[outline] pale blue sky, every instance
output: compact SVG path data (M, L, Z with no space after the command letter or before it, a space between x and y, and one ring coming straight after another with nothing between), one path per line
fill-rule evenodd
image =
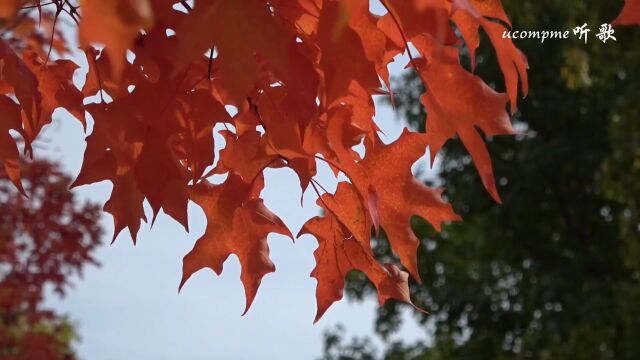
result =
M60 312L68 314L77 324L82 340L76 347L81 358L87 360L154 359L314 359L322 352L322 332L337 323L345 323L349 336L371 334L376 303L373 299L363 303L350 304L346 299L332 306L317 325L312 323L315 315L315 280L308 276L314 266L313 253L318 244L312 236L304 235L293 244L288 238L277 235L269 235L270 254L277 267L276 272L265 277L250 311L243 318L244 294L239 277L240 268L236 257L232 256L225 264L224 273L219 277L209 270L203 270L194 275L178 295L177 290L181 275L182 258L202 234L206 223L202 212L195 204L189 207L189 235L178 223L161 214L152 229L144 225L138 236L138 243L134 248L128 233L121 234L113 246L107 245L113 233L112 218L106 213L101 220L106 228L105 243L97 253L101 268L89 267L64 299L52 295L48 297L47 304ZM317 213L315 193L311 190L305 196L304 208L300 206L300 186L291 170L282 169L266 171L266 189L263 193L267 207L280 216L295 234L306 220ZM82 126L64 111L56 111L54 123L45 131L46 145L35 155L51 157L61 162L70 174L78 174L85 146ZM389 106L378 106L376 120L390 141L398 137L402 128ZM112 187L108 181L73 190L83 199L89 199L104 204ZM409 320L399 335L405 340L425 339L426 334L411 320L411 312L407 310L405 317ZM320 182L328 188L334 188L325 164L319 163L321 169ZM399 74L406 58L392 66L392 74ZM379 13L380 7L374 4L373 9Z

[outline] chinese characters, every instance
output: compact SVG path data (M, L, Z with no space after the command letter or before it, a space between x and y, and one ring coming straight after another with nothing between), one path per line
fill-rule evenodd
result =
M615 31L612 27L612 25L607 23L603 23L600 27L599 33L595 34L597 38L605 44L608 40L618 41L617 40L614 35ZM573 34L578 36L581 41L584 37L585 45L588 41L588 32L591 31L588 27L588 23L584 23L582 26L578 26L573 29Z
M613 31L612 25L608 24L604 23L606 24L602 24L600 28L600 32L596 35L603 43L607 43L605 42L610 39L614 41L618 41L617 40L613 35L615 31L614 29Z
M587 23L584 23L582 26L576 27L573 29L573 33L574 35L578 35L580 40L584 37L585 44L587 43L588 37L588 32L591 31L591 30L587 28Z

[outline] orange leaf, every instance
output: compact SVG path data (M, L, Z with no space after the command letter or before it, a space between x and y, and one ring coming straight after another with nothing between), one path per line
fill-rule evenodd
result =
M319 245L314 254L317 264L311 275L317 279L318 283L316 291L317 306L316 323L331 305L342 298L343 294L345 276L352 270L358 270L364 272L377 288L380 306L390 299L394 299L413 305L409 295L408 274L391 264L380 265L374 257L370 245L370 234L371 224L355 190L349 183L341 182L336 191L335 195L325 194L318 201L318 205L324 208L327 212L324 217L314 217L305 224L298 235L310 234L316 237Z
M613 21L613 25L635 25L640 24L640 0L625 0L625 5L623 9L617 18Z
M282 221L265 207L262 200L256 197L263 185L261 179L254 184L245 183L239 176L231 174L222 185L212 185L206 180L192 187L190 193L192 200L202 207L207 217L207 226L204 234L196 243L193 249L183 259L183 274L180 289L192 274L207 266L220 275L223 270L223 264L232 253L238 257L242 268L241 277L245 289L246 301L245 313L247 312L256 295L262 279L267 274L275 271L275 266L269 258L269 249L266 239L269 233L275 232L292 238L291 234Z
M367 154L360 164L368 175L371 184L377 195L377 207L381 227L385 230L394 253L398 255L402 263L409 271L416 280L420 281L417 264L417 257L416 253L419 242L411 228L411 217L416 215L428 220L439 232L442 222L460 220L451 207L441 197L442 189L433 189L426 186L412 175L411 167L425 152L427 144L427 137L423 134L409 132L405 129L400 138L388 146L378 142L373 150Z
M213 47L217 48L220 72L224 74L221 80L222 90L227 95L229 102L237 106L242 104L258 79L261 73L257 55L262 57L282 76L286 76L290 68L289 53L291 44L295 43L295 33L288 24L279 20L273 16L267 3L259 0L217 0L213 1L197 1L188 21L183 22L176 32L179 42L179 47L173 61L176 66L176 72L183 70L195 59L201 57L207 49Z
M41 97L41 111L38 117L34 116L34 120L33 124L26 123L25 129L31 140L33 140L44 126L52 122L52 113L61 106L82 123L83 127L86 128L85 112L83 101L84 97L80 90L73 83L73 73L80 67L70 60L56 60L53 64L49 64L45 66L35 53L25 53L25 63L36 77L38 84L38 91Z
M22 129L21 122L20 107L7 96L0 95L0 121L0 160L8 177L23 195L26 195L20 180L20 162L18 149L14 138L10 135L9 131L13 130L18 132L24 136Z
M496 201L500 201L496 187L490 158L484 142L476 127L480 128L487 135L513 134L509 116L506 111L507 95L495 92L478 77L467 72L459 63L458 52L455 48L440 47L428 38L424 38L424 42L430 42L432 51L428 56L429 63L420 67L420 72L428 85L428 91L420 98L427 110L427 137L430 148L432 160L447 140L458 134L471 155L480 174L485 187Z
M118 76L124 69L126 51L131 47L140 34L141 30L149 28L153 21L152 9L149 0L81 0L80 5L82 12L80 27L80 44L85 47L95 43L104 44L114 69L114 73Z
M22 0L5 0L0 3L0 20L10 19L14 17L22 4Z
M486 32L495 49L499 64L505 78L505 85L511 104L511 112L515 114L518 92L518 84L520 78L523 97L528 94L528 79L527 75L528 63L526 58L522 52L516 48L511 39L502 36L507 29L504 25L490 20L484 17L497 17L508 24L510 24L499 3L467 0L455 0L453 4L453 14L452 19L459 28L469 50L472 63L472 71L475 67L475 52L479 45L479 27L481 26ZM477 4L481 4L480 11L475 8Z
M41 95L38 90L38 81L36 77L25 64L14 52L4 39L0 39L0 76L0 82L4 82L11 87L11 91L16 97L28 120L32 122L40 117L40 111Z

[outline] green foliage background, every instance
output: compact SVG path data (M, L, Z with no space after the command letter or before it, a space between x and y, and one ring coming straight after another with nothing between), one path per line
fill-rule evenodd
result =
M327 333L324 359L637 359L640 355L640 91L640 28L616 27L616 40L603 44L595 36L601 23L611 22L622 8L622 1L572 0L522 1L503 1L516 30L567 30L587 22L591 30L588 44L573 38L569 40L516 40L517 45L527 54L530 65L530 95L520 103L515 122L521 135L491 139L489 146L503 204L495 204L484 189L470 158L458 140L446 144L438 181L446 185L446 196L465 221L448 225L439 235L425 222L415 218L414 229L422 240L419 257L423 285L412 284L413 299L432 313L429 317L416 314L424 328L424 343L387 342L384 349L375 349L370 339L344 339L340 330ZM402 79L397 100L398 111L414 127L424 129L424 114L418 100L422 91L419 80L411 75ZM476 72L501 90L503 81L493 51L484 38ZM399 303L390 303L378 312L375 330L386 340L400 326ZM346 290L351 299L374 297L374 289L362 274L352 273ZM375 251L380 258L393 258L386 241L375 242Z

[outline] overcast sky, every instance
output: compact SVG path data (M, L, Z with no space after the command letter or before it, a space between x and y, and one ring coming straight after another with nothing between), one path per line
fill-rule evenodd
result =
M112 218L106 213L102 219L106 231L104 243L96 255L103 266L87 268L82 279L75 280L75 286L63 300L51 294L46 302L57 311L67 314L76 324L82 339L75 347L84 360L159 359L313 359L322 354L322 332L340 322L346 326L349 336L372 334L374 313L377 303L372 299L364 303L350 304L346 299L333 305L320 321L314 325L315 307L315 281L309 275L314 266L313 252L317 245L316 239L306 234L294 243L286 237L271 234L268 239L272 258L277 268L276 272L265 277L248 315L241 316L245 304L243 288L239 278L240 269L237 257L231 256L226 262L222 276L218 277L210 270L203 270L192 276L179 295L177 290L181 275L182 258L203 233L206 224L203 212L191 203L189 210L190 234L168 216L160 215L152 229L144 225L138 236L138 244L134 247L128 232L123 232L113 245L107 245L113 234ZM263 193L267 207L282 218L295 235L306 220L317 213L316 196L312 190L305 195L304 207L300 206L300 189L298 180L291 170L280 169L266 171L266 189ZM61 110L55 113L53 124L46 129L44 146L39 155L53 158L61 162L66 170L74 175L79 171L85 146L83 130L79 122ZM403 127L388 106L378 106L376 120L385 133L387 142L397 139ZM112 187L108 181L73 190L82 198L105 203ZM410 320L399 335L405 340L424 339L425 333ZM324 163L319 163L321 184L331 189L335 188ZM398 74L405 60L401 60L392 69L392 74ZM379 13L381 7L373 5L374 10ZM404 317L412 319L408 311Z

